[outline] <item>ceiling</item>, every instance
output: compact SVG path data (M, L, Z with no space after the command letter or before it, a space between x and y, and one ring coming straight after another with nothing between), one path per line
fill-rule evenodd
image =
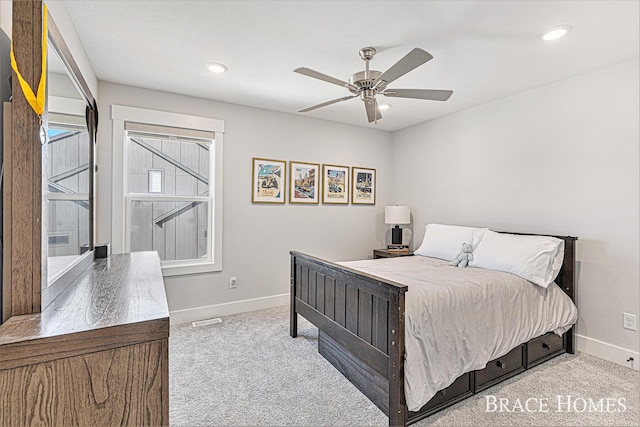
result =
M146 1L83 0L64 2L99 80L261 108L389 131L394 131L638 56L640 52L639 1L228 1ZM300 109L349 95L347 89L294 73L294 68L307 67L343 80L365 67L357 52L365 46L373 46L378 52L371 62L371 69L384 71L416 46L428 51L435 58L390 84L390 88L453 89L454 95L446 102L381 97L392 106L377 124L368 124L362 100L352 99L307 113L296 113ZM538 37L545 29L568 23L574 28L565 38L545 43ZM221 76L210 73L203 64L213 61L223 62L230 70Z

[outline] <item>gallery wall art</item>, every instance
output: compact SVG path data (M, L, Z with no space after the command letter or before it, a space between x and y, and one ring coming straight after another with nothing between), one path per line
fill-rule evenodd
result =
M319 204L321 199L323 204L344 205L375 205L376 195L376 169L330 164L323 164L299 161L288 161L254 157L252 169L252 203L282 204L286 203L286 194L290 204Z
M252 187L252 203L270 203L285 204L286 168L286 161L258 158L253 158Z

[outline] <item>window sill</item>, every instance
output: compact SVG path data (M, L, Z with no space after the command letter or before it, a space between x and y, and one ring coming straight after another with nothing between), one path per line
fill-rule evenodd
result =
M208 262L204 263L198 263L174 265L161 265L162 273L163 277L168 277L184 275L204 273L213 272L217 272L222 271L221 267L213 262Z

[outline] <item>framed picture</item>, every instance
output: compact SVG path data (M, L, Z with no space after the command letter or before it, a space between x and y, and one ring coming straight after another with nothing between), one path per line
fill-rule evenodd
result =
M376 179L376 170L366 168L352 167L352 204L366 204L375 205Z
M325 164L323 165L322 184L322 202L326 204L349 204L349 166L329 165Z
M253 158L252 185L252 203L277 203L281 204L285 203L286 161L257 158Z
M320 168L320 164L290 161L290 194L289 203L298 203L315 204L319 203L318 188L319 188Z

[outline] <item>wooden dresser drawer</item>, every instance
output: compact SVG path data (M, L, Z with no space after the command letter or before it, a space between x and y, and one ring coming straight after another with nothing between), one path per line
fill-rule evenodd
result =
M475 371L475 377L476 391L486 388L505 378L505 377L515 375L515 374L524 370L524 345L520 345L505 355L489 362L485 368L481 370Z
M437 394L420 410L432 409L444 404L454 404L457 396L461 398L464 396L471 395L473 391L472 389L471 376L472 373L466 373L455 380L451 385L444 389L437 392Z
M551 332L530 341L529 340L527 352L527 368L528 368L544 361L564 351L563 344L563 337L559 336Z

